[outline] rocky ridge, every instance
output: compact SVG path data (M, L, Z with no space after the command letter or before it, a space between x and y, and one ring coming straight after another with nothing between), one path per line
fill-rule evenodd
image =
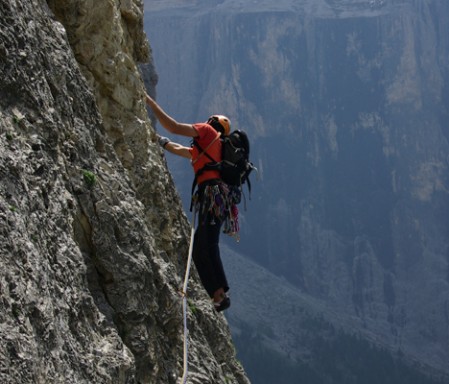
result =
M23 2L0 0L0 251L0 382L5 383L176 383L182 371L182 317L179 291L188 246L189 226L159 147L152 140L154 133L143 102L144 86L136 64L151 61L150 50L142 26L142 4L139 0L102 2L34 0ZM237 360L225 318L215 313L193 272L189 293L190 355L190 383L249 383Z

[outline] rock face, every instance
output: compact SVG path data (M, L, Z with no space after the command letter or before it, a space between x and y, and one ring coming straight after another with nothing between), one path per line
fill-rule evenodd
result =
M449 41L448 2L436 0L334 1L242 1L188 2L179 1L147 2L146 29L152 42L159 76L158 100L183 121L203 121L211 112L228 114L237 127L245 129L253 139L252 158L261 171L262 182L254 184L248 215L243 214L243 231L240 251L321 304L325 318L343 317L343 327L404 356L406 360L422 363L428 370L447 375L449 354L449 179L448 172Z
M141 1L54 1L32 0L24 2L0 0L0 9L0 365L0 383L176 383L182 372L182 310L179 290L182 286L190 232L188 222L158 146L152 140L154 133L143 102L144 86L136 64L147 62L147 74L154 87L156 77L152 70L150 51L143 29ZM237 360L225 318L214 312L194 270L189 292L190 360L189 383L249 383Z

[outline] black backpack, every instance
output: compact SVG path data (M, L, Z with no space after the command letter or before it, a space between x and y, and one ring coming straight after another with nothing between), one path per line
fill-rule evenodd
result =
M192 194L195 189L197 178L200 174L206 170L219 170L222 181L232 187L236 187L242 189L243 184L247 184L249 192L251 192L251 184L249 178L250 173L257 168L249 161L250 146L247 134L241 130L235 130L228 135L229 136L220 137L222 144L222 162L217 162L205 151L199 145L196 140L192 141L194 145L212 161L204 166L204 167L197 172L192 188Z

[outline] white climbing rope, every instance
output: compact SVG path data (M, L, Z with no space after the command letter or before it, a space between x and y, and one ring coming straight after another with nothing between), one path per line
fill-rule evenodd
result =
M191 228L191 232L189 249L186 269L185 274L183 287L182 291L183 303L183 315L184 333L184 337L183 370L183 374L181 384L185 384L187 380L188 372L188 335L189 333L187 325L187 289L189 277L191 266L193 246L195 230L195 223L196 211L194 206L193 208L193 212Z

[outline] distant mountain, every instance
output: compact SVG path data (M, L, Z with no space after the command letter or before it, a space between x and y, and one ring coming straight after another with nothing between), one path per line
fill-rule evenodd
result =
M237 349L238 355L253 383L262 384L286 384L307 382L308 384L335 383L371 383L444 384L449 382L435 370L406 355L400 350L379 342L378 337L363 325L358 317L337 312L323 301L315 299L289 283L283 278L273 275L264 268L233 251L227 246L222 246L224 264L230 278L232 306L226 313Z
M259 168L261 181L253 181L253 189L247 212L242 209L242 241L234 248L325 307L324 323L338 316L346 330L350 329L389 351L400 351L402 361L421 363L423 371L449 375L449 189L448 159L449 73L449 2L440 0L330 1L230 1L186 2L169 0L145 3L145 29L150 39L159 80L157 94L159 102L181 121L204 121L211 113L225 113L233 120L234 127L246 129L252 139L252 159ZM189 196L191 172L186 165L180 167L169 158L169 163L185 202ZM352 382L334 378L333 384Z

